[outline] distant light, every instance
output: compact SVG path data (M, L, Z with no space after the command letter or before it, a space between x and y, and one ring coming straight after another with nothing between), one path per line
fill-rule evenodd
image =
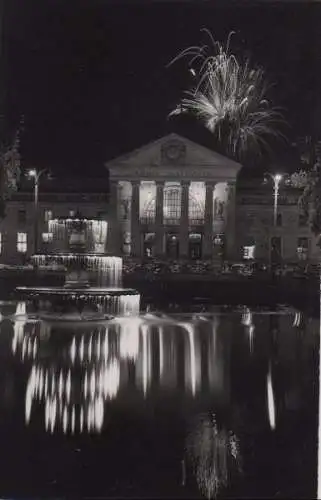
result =
M28 176L31 177L36 177L37 173L38 172L34 169L30 169L28 172Z
M274 177L274 178L276 182L280 182L281 181L283 176L280 174L276 174Z

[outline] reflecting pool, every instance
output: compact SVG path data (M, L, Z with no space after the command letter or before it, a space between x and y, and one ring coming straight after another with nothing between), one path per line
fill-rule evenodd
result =
M0 422L1 456L0 481L2 497L50 497L105 498L111 497L252 498L312 498L316 496L319 320L306 316L301 312L283 307L272 310L208 306L201 311L147 312L136 318L119 318L99 323L40 322L26 316L24 303L2 302L0 306Z

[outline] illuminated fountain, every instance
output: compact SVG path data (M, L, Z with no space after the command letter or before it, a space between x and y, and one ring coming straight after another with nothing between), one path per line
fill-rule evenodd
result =
M18 287L17 291L24 298L32 301L34 310L41 318L70 320L107 319L112 315L139 315L140 296L136 290L122 288L122 259L105 253L107 234L107 221L83 218L79 213L73 217L49 220L49 233L53 235L51 251L46 254L37 254L32 257L33 264L38 268L53 266L61 266L66 270L65 285L60 287Z

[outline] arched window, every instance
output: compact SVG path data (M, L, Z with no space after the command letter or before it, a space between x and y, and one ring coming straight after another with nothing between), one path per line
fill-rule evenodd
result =
M203 203L191 195L189 197L189 220L191 225L200 225L204 223L204 214L205 208L204 203Z
M147 224L151 224L154 223L155 219L156 209L156 202L155 198L153 199L151 199L146 205L144 211L143 216L141 219L142 222Z
M164 189L163 212L164 223L168 225L179 225L181 216L181 190L180 186L172 186ZM204 203L192 195L190 193L189 198L189 220L191 225L200 225L204 223L204 214L205 208ZM155 219L156 205L156 201L153 197L146 205L142 219L146 223L153 223Z

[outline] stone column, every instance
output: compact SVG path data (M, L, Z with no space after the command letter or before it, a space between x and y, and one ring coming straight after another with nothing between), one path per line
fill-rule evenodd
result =
M141 245L140 222L140 211L139 213L140 205L140 181L132 181L131 213L131 256L136 257L141 257Z
M188 250L189 228L189 193L190 181L181 181L181 214L179 236L179 241L180 245L179 247L180 257L184 258L188 258Z
M236 257L235 239L235 233L236 229L235 224L236 212L235 214L236 206L235 208L236 198L236 189L235 182L229 182L228 189L228 193L226 213L225 237L226 245L226 253L227 259L232 260Z
M119 183L115 180L110 180L110 199L109 203L111 216L108 221L107 248L107 252L112 254L116 256L120 255L122 251L121 244L121 225L119 207L119 197L118 193L119 189Z
M155 215L155 253L157 257L161 257L164 252L164 233L163 218L164 196L164 181L156 181L156 192Z
M215 183L211 182L206 182L205 187L205 210L204 231L203 254L203 259L211 259L213 256L213 222L214 218L213 211L213 196L215 185Z

